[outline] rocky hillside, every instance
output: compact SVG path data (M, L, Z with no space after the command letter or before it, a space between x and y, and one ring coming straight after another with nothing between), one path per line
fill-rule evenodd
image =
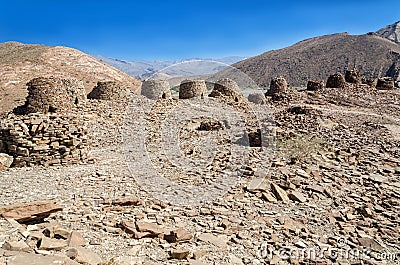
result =
M15 107L23 103L27 94L26 83L30 80L36 77L41 76L73 77L83 81L87 91L90 91L99 80L113 80L122 82L127 86L134 90L138 88L140 84L136 79L84 53L74 49L65 47L51 47L39 45L30 45L14 42L0 43L0 112L10 111Z
M248 75L260 86L268 86L272 77L283 75L291 86L305 86L310 79L320 79L325 80L331 74L337 71L342 72L349 68L355 68L359 69L361 74L373 78L388 75L392 76L398 80L400 56L400 45L385 38L383 38L374 33L362 35L350 35L346 33L342 33L317 37L305 40L286 48L278 50L273 50L234 64L234 66Z
M400 21L399 21L395 23L387 26L377 31L376 32L377 35L384 37L397 43L400 43Z

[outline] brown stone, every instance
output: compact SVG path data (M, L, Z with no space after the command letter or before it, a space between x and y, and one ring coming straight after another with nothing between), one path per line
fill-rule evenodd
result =
M13 205L0 208L1 215L5 218L11 218L21 223L44 219L51 214L62 210L63 208L61 206L57 205L53 202L49 201L45 201L43 202L35 202L20 204Z
M183 228L178 228L180 229L172 230L169 235L165 235L164 238L166 240L171 243L186 241L187 241L191 240L193 236L192 235L190 232Z
M102 260L99 255L93 252L82 247L74 247L76 248L71 248L66 251L66 255L73 260L79 263L89 265L98 265L102 264Z
M39 250L60 250L64 248L68 245L66 241L64 240L55 239L46 237L43 237L40 241Z
M283 201L285 203L289 203L290 201L290 200L285 191L277 185L275 183L271 183L271 187L272 191L278 200Z
M136 221L136 229L140 232L147 232L154 236L157 236L164 233L164 228L154 223L146 222L142 222L138 221L137 223Z
M83 236L79 232L75 231L72 231L69 237L68 242L68 246L71 247L86 246L87 243Z
M141 202L138 198L132 197L134 198L120 198L112 201L112 205L125 206L136 206L141 204Z
M30 247L23 241L7 241L3 244L2 249L10 251L17 251L28 252L30 251Z
M223 250L227 250L228 246L224 241L210 233L203 233L197 238L200 240L204 242L207 242L212 244L218 247Z
M294 191L290 192L288 196L290 196L288 197L294 201L297 201L303 203L307 201L307 200L303 195L303 194L297 191Z
M181 250L172 250L171 253L171 257L174 259L184 259L188 258L190 252L188 251L190 250L179 249Z

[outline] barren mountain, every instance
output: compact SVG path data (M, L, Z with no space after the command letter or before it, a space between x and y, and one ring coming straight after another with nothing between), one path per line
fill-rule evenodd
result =
M400 21L399 21L395 23L387 26L377 31L376 32L377 35L384 37L397 43L400 43Z
M325 80L329 75L338 71L343 72L349 68L355 68L359 69L361 74L367 77L374 78L387 75L392 76L399 80L400 46L394 42L373 33L362 35L350 35L346 33L342 33L317 37L305 40L284 49L270 51L237 63L233 65L248 75L260 86L268 87L271 78L281 75L285 77L291 86L305 86L308 80L313 79L320 79ZM221 73L226 76L228 73Z
M27 93L26 87L26 83L30 80L36 77L43 76L72 77L83 81L87 91L90 91L98 81L105 80L113 80L120 81L135 91L141 83L136 79L84 53L74 49L60 46L55 47L51 47L40 45L30 45L13 42L7 42L0 45L0 112L9 111L15 107L23 104Z
M161 71L165 74L169 75L170 78L193 76L216 73L221 70L227 65L231 65L237 62L245 59L245 57L235 56L223 57L225 58L212 59L196 58L171 61L128 61L117 59L100 56L96 56L96 58L140 80L143 80L151 77Z

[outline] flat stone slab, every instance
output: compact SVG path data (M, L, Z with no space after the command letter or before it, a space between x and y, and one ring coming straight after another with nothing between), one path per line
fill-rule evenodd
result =
M4 207L0 207L0 213L2 217L14 219L20 223L29 222L33 221L40 220L47 217L51 214L62 210L64 208L51 201L45 201L41 202L33 202L21 204L17 204Z

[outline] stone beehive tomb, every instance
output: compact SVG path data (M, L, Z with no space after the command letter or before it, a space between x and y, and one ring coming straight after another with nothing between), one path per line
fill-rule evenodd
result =
M28 95L25 104L22 108L25 113L32 113L39 112L43 113L64 111L69 110L84 103L86 99L86 94L83 82L76 79L63 79L52 77L47 78L45 77L38 77L27 83L28 89Z
M308 80L307 86L307 90L312 91L320 90L324 88L324 81L320 80L310 80L309 82Z
M195 97L204 96L206 95L207 91L207 89L206 84L204 80L185 80L180 83L179 97L181 99L187 99Z
M129 95L129 89L125 87L122 83L115 81L99 81L97 84L90 93L86 96L90 99L109 100L121 100L126 99Z
M344 76L340 73L336 73L334 74L329 76L327 80L326 87L329 88L343 88L346 86L346 82Z
M287 91L288 87L288 85L284 77L280 76L281 77L278 77L271 79L270 86L269 90L267 91L265 95L268 96L276 97L279 96Z
M394 79L391 77L381 77L383 78L378 78L376 88L382 90L387 90L394 89Z
M346 82L356 84L361 83L361 80L359 72L357 69L352 69L354 70L346 70L345 76L345 80Z
M19 167L26 166L41 165L45 166L52 165L59 165L77 163L83 161L87 161L90 143L87 131L81 120L74 116L62 114L49 114L35 113L23 116L14 116L1 122L0 133L0 152L6 153L14 157L13 166Z
M214 84L214 88L210 95L212 97L217 97L221 95L224 96L234 98L241 94L240 89L236 82L228 78L224 78L219 80Z
M152 99L158 99L163 98L168 99L166 98L171 98L171 93L170 89L169 82L165 80L160 80L150 79L152 80L147 80L143 81L141 90L141 94L146 97Z

